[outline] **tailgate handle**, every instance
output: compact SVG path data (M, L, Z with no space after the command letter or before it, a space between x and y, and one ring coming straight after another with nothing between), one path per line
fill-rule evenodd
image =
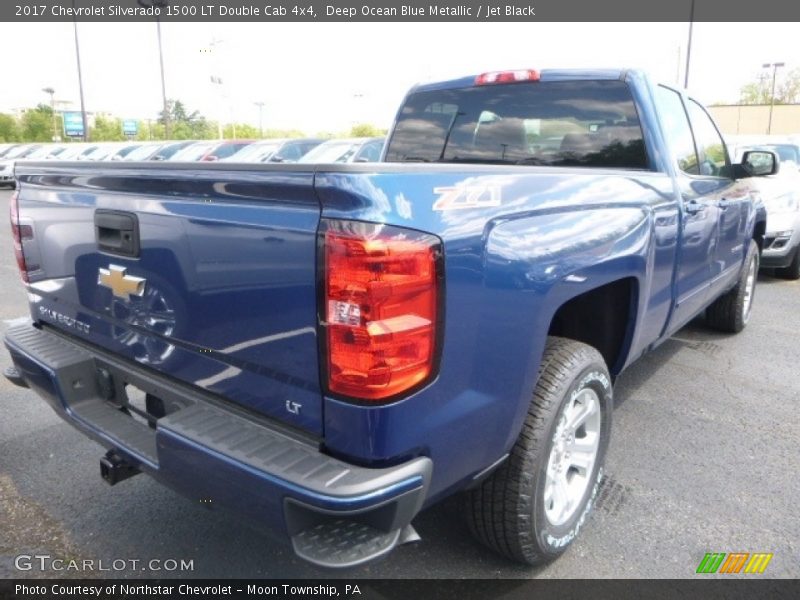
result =
M97 245L101 251L117 255L129 257L138 257L140 253L140 243L138 221L137 215L127 212L99 209L95 211L94 221Z

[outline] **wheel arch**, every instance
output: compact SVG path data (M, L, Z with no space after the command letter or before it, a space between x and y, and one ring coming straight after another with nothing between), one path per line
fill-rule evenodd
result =
M584 343L598 350L603 357L612 376L618 375L626 364L631 348L639 310L639 281L635 276L629 275L583 290L560 303L554 311L549 322L547 335L567 338Z

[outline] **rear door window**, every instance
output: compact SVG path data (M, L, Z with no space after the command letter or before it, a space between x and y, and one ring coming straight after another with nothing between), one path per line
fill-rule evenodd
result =
M648 162L637 112L628 86L621 80L603 81L561 81L479 86L459 89L416 92L409 96L399 116L385 156L388 162L439 162L601 167L647 169Z

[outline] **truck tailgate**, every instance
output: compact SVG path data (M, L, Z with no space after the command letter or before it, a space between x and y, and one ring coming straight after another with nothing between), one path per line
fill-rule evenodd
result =
M225 165L224 170L208 167L96 164L28 165L20 169L19 223L28 226L22 248L29 273L33 318L176 379L206 388L223 398L316 435L322 435L322 397L320 392L316 326L316 236L321 210L313 189L313 170Z

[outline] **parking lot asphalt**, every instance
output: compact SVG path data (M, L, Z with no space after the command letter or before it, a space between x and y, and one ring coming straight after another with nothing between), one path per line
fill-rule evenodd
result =
M473 541L460 517L460 498L452 498L422 513L414 522L422 541L398 548L382 561L346 571L322 570L296 558L288 545L268 537L233 513L203 507L140 475L111 488L98 476L102 448L59 419L33 392L15 387L0 377L0 577L119 577L376 578L695 577L695 570L706 552L769 552L775 554L763 576L800 578L800 520L797 505L800 492L800 283L760 275L752 320L743 333L733 336L714 333L696 321L627 370L617 382L614 423L605 479L594 513L574 545L559 561L536 569L512 564ZM26 297L17 272L8 227L0 225L0 333L15 319L27 315ZM103 561L104 571L17 570L15 556L39 555L78 560ZM193 570L171 572L169 560L192 561ZM4 347L0 353L0 369L11 364ZM0 205L5 211L10 193L2 191ZM117 572L112 561L129 561Z

